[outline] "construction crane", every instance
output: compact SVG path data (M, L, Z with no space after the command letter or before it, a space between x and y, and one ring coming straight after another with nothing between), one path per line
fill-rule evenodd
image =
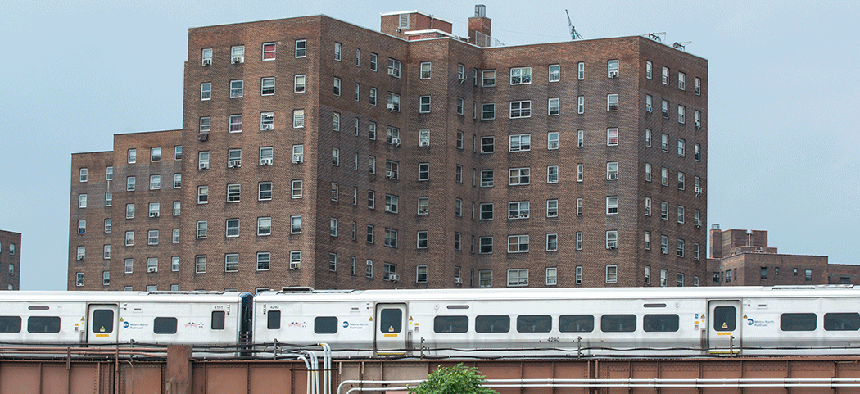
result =
M569 16L569 13L567 9L565 9L567 16L569 27L570 33L572 40L581 39L582 39L582 37L575 29L574 25L573 25Z

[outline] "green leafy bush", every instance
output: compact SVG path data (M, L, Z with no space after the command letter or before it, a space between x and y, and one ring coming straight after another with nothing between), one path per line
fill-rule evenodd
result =
M480 374L476 367L466 367L461 363L449 368L441 368L429 375L427 380L418 386L410 389L410 393L417 394L499 394L494 390L483 387L482 384L485 380L484 376Z

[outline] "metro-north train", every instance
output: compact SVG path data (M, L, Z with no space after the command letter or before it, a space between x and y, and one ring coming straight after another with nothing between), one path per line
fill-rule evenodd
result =
M0 344L72 345L141 344L165 345L228 346L246 350L232 355L260 356L274 344L308 348L326 342L336 357L664 357L731 355L860 355L860 289L849 286L580 289L448 289L426 290L320 290L297 288L258 293L168 292L1 292L0 297Z

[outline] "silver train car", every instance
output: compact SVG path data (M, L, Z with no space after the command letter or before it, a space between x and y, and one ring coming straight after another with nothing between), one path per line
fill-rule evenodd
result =
M243 350L225 355L269 357L277 348L312 348L326 342L337 357L701 357L721 355L860 355L860 290L849 286L810 286L800 287L631 288L613 289L448 289L426 290L317 290L302 288L260 293L254 297L247 293L29 292L3 292L0 296L0 344L189 344L195 346L230 346Z

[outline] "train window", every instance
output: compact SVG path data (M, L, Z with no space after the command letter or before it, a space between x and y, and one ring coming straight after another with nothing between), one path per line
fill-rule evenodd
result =
M28 318L28 333L60 333L60 317L52 316L32 316Z
M717 306L714 308L713 319L713 328L715 331L728 332L736 330L736 307L732 306Z
M645 332L677 332L679 329L679 316L674 314L666 314L664 315L645 315L643 319L643 328Z
M114 311L109 309L98 309L93 311L93 320L91 324L93 333L110 333L113 331L114 323Z
M827 313L824 317L824 329L830 331L857 331L860 327L860 314L856 313Z
M828 331L855 331L860 330L860 314L856 313L824 313L824 329Z
M813 313L786 313L781 315L781 331L814 331L817 327L817 316Z
M508 333L510 329L510 318L506 315L482 315L475 318L475 330L479 333Z
M280 329L281 323L280 324L281 318L281 310L269 310L267 318L267 329Z
M400 309L394 308L387 309L382 309L380 313L380 331L384 333L400 333L402 328L402 314Z
M337 317L315 317L315 333L320 334L332 334L337 333Z
M601 318L601 332L634 332L636 328L636 315L603 315Z
M210 327L214 330L223 330L225 327L225 311L217 310L219 311L212 311L211 316L211 322Z
M21 316L0 316L0 333L20 333L21 327Z
M559 332L592 332L594 329L594 316L590 315L563 315L559 317Z
M155 317L153 325L153 332L157 334L175 334L177 331L177 318L171 317Z
M434 319L434 333L466 333L468 330L468 316L436 316Z
M548 315L520 315L517 319L517 332L522 333L545 333L550 332L552 325L552 318Z

